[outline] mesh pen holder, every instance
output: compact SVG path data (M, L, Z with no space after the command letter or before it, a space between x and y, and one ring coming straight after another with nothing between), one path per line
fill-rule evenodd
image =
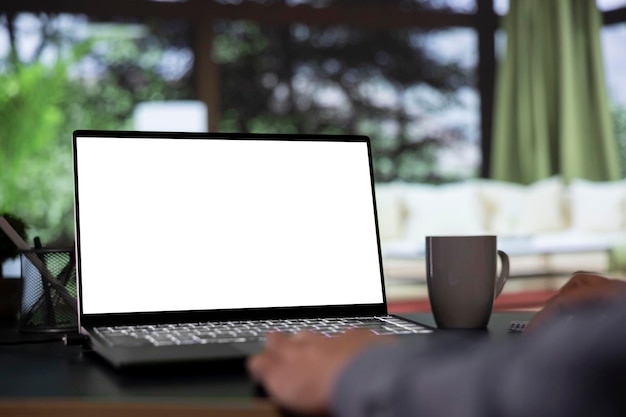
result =
M77 330L76 278L75 255L73 250L59 249L33 249L20 252L21 262L22 288L22 294L20 314L20 330L24 332L60 332Z

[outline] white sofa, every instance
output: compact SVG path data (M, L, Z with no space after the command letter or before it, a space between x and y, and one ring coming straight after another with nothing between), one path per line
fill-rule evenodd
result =
M569 274L578 270L609 272L617 267L616 261L626 246L626 180L610 182L594 182L577 179L566 184L560 177L551 177L529 185L523 185L493 180L477 179L437 186L412 183L376 183L376 194L385 276L387 280L402 279L425 280L424 239L426 235L475 235L488 234L498 236L498 246L510 255L511 276L555 275Z

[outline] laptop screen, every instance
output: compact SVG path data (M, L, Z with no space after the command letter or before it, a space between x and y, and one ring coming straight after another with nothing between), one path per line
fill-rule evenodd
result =
M155 133L78 131L74 133L76 223L81 314L157 312L315 306L334 306L384 303L384 292L376 222L369 139L363 137Z

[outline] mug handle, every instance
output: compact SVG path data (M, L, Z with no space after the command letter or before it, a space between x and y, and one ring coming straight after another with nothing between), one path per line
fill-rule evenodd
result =
M501 260L501 270L500 274L497 279L496 283L496 287L495 298L499 295L503 289L506 282L509 276L509 259L507 254L501 250L497 250L498 255Z

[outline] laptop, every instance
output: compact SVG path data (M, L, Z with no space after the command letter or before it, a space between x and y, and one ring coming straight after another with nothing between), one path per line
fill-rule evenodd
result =
M80 332L88 337L91 348L115 367L161 363L170 363L244 358L261 351L267 332L314 330L331 337L352 327L369 326L374 333L421 335L433 331L429 327L388 314L378 232L370 139L364 136L332 135L102 131L74 131L73 136L78 307Z

